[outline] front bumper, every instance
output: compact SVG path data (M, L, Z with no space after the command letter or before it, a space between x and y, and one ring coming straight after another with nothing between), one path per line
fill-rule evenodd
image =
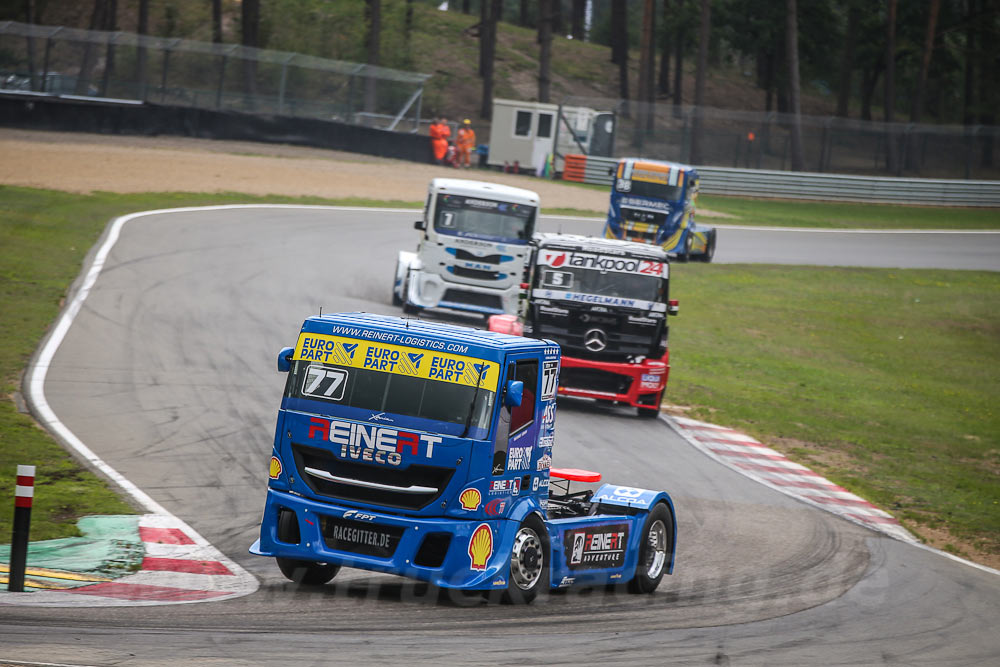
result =
M251 554L336 564L342 566L400 575L427 582L439 587L484 590L505 587L508 574L508 562L517 528L516 522L505 520L466 520L406 517L311 500L298 495L269 488L262 520L260 538L250 548ZM374 535L382 531L398 533L398 543L385 556L365 555L329 547L330 535L324 536L324 527L330 519L357 525L362 534L358 543L377 539L363 534L367 531ZM293 511L297 519L300 539L297 544L278 540L278 517L281 510ZM482 525L489 527L491 541L487 553L484 544Z
M666 385L669 373L669 352L660 360L646 359L639 363L622 363L594 361L564 355L561 360L562 368L558 391L559 395L614 401L632 406L658 410L661 397ZM606 380L601 382L594 382L598 377ZM572 369L579 369L583 372L577 373Z
M516 283L504 289L482 287L475 285L446 281L439 275L418 270L411 270L408 292L405 299L411 304L423 308L440 308L481 313L486 315L499 314L517 314L520 292L520 286Z

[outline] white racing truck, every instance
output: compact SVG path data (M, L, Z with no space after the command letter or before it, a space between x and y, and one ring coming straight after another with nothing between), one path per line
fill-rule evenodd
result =
M539 196L533 191L490 183L469 180L437 178L430 182L423 218L413 226L422 233L416 252L401 251L398 256L392 295L394 305L402 305L404 312L413 314L425 308L444 308L485 314L517 314L519 306L520 287L539 208Z

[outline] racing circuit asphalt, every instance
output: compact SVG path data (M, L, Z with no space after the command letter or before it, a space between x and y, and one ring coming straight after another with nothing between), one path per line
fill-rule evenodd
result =
M415 247L417 212L257 208L199 211L142 217L126 225L101 274L49 368L45 393L56 414L96 454L261 581L257 593L228 601L154 607L52 608L0 607L0 661L114 665L181 664L689 664L780 665L832 664L981 665L1000 656L1000 576L872 532L759 485L699 453L661 422L635 419L630 412L569 401L559 402L554 464L600 470L607 481L670 491L679 521L677 567L652 597L585 589L544 597L528 608L453 601L409 580L348 569L320 589L298 589L281 576L273 561L247 554L259 526L282 376L274 369L277 350L293 343L303 318L318 311L359 310L396 314L388 299L396 251ZM818 234L789 241L801 263L825 263L830 236ZM720 233L719 261L740 261L743 246L727 228ZM549 219L542 227L595 234L599 224ZM928 237L925 256L941 256L941 243L960 243L964 236ZM885 235L857 238L846 254L858 257ZM970 237L969 257L979 252L996 235ZM771 246L783 247L785 237L762 231Z

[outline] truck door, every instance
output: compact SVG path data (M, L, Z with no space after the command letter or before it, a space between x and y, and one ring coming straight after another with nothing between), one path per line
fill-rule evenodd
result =
M532 454L538 437L539 421L537 411L537 401L539 377L539 361L537 357L523 357L508 360L504 385L510 380L520 380L524 385L521 405L511 408L501 403L494 449L492 472L493 476L500 476L509 473L526 473L530 471Z

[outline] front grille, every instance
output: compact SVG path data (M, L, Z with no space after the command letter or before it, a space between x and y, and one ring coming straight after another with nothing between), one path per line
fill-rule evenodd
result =
M480 257L462 249L456 249L454 254L455 254L456 259L461 260L487 264L500 264L502 260L500 254L489 255Z
M402 527L323 516L321 522L323 539L328 549L382 558L390 558L394 554L404 531Z
M563 366L560 371L560 386L571 389L580 389L619 394L627 394L633 381L631 377L620 375L610 372L597 369Z
M487 271L456 266L449 266L448 271L459 277L481 280L499 280L505 278L506 274L494 271Z
M479 307L498 310L502 310L502 299L497 295L481 293L449 288L445 291L442 301L455 303L466 304Z
M614 322L605 321L614 316L588 315L588 321L583 321L579 310L573 309L568 316L556 316L545 313L538 308L535 309L532 333L535 337L552 339L562 347L564 355L593 360L622 362L638 356L649 356L656 351L652 347L661 337L662 327L658 325L643 327L627 324L624 317L617 318ZM585 337L588 331L597 327L607 335L607 343L605 349L598 351L589 350L585 345Z
M315 494L332 498L388 507L413 510L422 509L440 497L454 473L454 469L419 465L412 465L405 469L345 461L334 456L330 451L293 443L292 447L299 478L303 480ZM435 491L415 493L361 486L325 479L305 472L306 467L323 471L337 477L377 484L404 488L412 486L429 487Z

